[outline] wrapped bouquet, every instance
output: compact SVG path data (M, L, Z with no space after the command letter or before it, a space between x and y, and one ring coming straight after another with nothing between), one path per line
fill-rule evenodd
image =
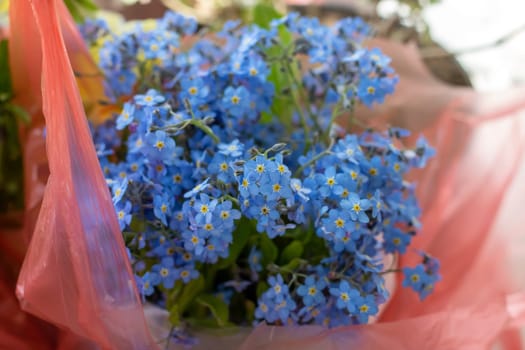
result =
M196 329L258 325L339 327L372 323L390 297L384 281L389 274L403 273L403 283L425 299L440 279L438 261L422 251L410 250L410 243L420 227L415 187L405 176L413 167L423 167L434 152L422 137L412 149L403 144L410 132L396 127L375 130L364 127L354 115L357 103L372 107L393 92L398 79L387 58L379 49L365 49L361 43L372 31L360 18L343 19L329 28L317 20L292 13L283 17L264 5L255 9L254 23L226 22L221 28L201 27L193 20L169 11L161 20L115 32L102 20L87 21L80 29L96 57L98 72L76 63L83 46L70 44L77 34L61 1L36 0L17 2L12 11L13 25L26 22L42 41L23 49L42 53L42 77L43 114L46 118L45 136L50 174L35 230L19 278L17 295L27 310L105 348L155 348L145 326L140 300L167 310L171 327L168 341L194 345ZM87 125L73 73L79 81L104 80L105 96L87 115L94 123ZM399 266L398 257L407 254L418 255L419 264ZM343 118L350 131L337 126ZM69 49L73 67L65 54Z
M408 131L396 128L349 133L336 125L341 117L355 124L351 111L358 102L371 107L393 92L398 78L379 49L365 49L360 44L372 31L360 18L346 18L327 28L316 18L306 18L293 13L281 18L262 6L256 10L255 24L247 25L230 21L217 31L199 27L195 20L170 12L148 29L139 25L115 35L103 21L88 21L81 30L98 53L98 63L106 81L107 103L119 107L119 114L93 129L97 153L112 194L113 202L142 298L168 309L174 338L186 342L192 326L223 327L234 324L249 325L260 322L279 325L321 324L330 327L370 322L389 297L384 278L387 273L404 272L404 285L412 288L423 298L431 292L439 278L437 261L421 251L421 264L399 268L394 260L386 264L386 257L410 252L409 244L419 227L419 211L412 184L403 179L411 167L422 167L433 152L422 138L412 150L402 145Z

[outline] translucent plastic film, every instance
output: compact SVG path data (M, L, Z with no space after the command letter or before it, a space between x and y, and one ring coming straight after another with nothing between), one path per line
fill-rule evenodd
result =
M15 19L14 28L18 19L29 22L33 18L40 34L42 53L42 103L46 126L45 136L50 175L46 186L43 200L29 248L20 273L17 288L17 294L24 310L93 341L103 348L122 349L151 349L156 347L147 330L140 302L109 193L97 159L78 90L61 33L59 11L64 12L65 8L62 3L54 0L21 0L14 3L28 2L32 7L24 7Z
M411 247L424 250L440 259L443 280L438 283L433 294L423 301L409 290L402 288L400 278L392 297L376 324L328 330L316 327L293 328L260 326L246 340L243 349L346 349L354 347L360 349L489 349L497 341L506 349L523 349L519 328L524 326L525 304L525 280L523 276L525 249L525 218L520 209L525 193L525 92L484 95L468 89L450 87L434 79L420 61L415 48L389 42L378 40L371 43L380 47L393 57L393 64L400 77L399 91L375 112L363 110L359 114L368 122L376 125L395 124L424 134L438 153L423 171L412 175L418 183L417 193L422 209L422 230ZM409 257L400 261L400 266L415 264Z

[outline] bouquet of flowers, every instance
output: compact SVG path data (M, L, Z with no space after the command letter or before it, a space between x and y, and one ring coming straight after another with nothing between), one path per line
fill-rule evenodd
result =
M221 327L262 322L277 325L321 324L329 327L369 323L390 295L384 284L387 273L404 273L404 284L425 299L439 280L439 263L422 251L420 265L398 267L395 257L409 252L408 246L419 227L419 210L413 187L404 177L412 167L423 167L434 152L422 137L412 149L403 144L409 132L402 129L372 130L363 127L353 113L358 102L371 107L393 92L398 79L380 49L365 49L361 43L372 31L360 18L344 19L327 28L316 18L306 18L293 13L281 18L263 7L255 11L255 24L245 26L231 20L218 30L199 26L195 20L170 12L152 26L137 26L116 35L103 20L86 21L81 31L98 55L98 63L106 81L107 103L119 109L113 118L92 128L98 156L113 198L113 202L141 296L169 311L173 337L185 343L194 341L187 337L193 327ZM336 124L341 119L363 131L351 134Z

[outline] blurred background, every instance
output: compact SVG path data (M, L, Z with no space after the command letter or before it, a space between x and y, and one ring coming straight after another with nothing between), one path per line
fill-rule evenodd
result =
M375 24L378 35L393 38L400 41L417 41L427 64L435 75L448 82L458 85L472 86L481 91L496 91L523 84L525 80L525 69L522 64L525 60L525 20L523 16L525 8L525 1L520 0L325 0L284 0L280 1L265 1L283 9L287 6L308 14L321 16L328 20L350 15L359 15ZM242 15L243 9L262 1L254 0L94 0L97 5L104 8L118 11L129 19L136 19L160 16L167 7L197 17L201 23L206 23L217 19Z
M283 13L288 10L296 10L308 15L317 16L326 22L349 16L360 16L374 26L377 36L384 37L400 42L416 42L424 62L436 77L452 85L472 87L481 92L493 92L511 89L525 83L525 27L525 0L299 0L75 0L64 0L77 20L81 21L88 16L96 16L100 10L116 13L128 19L160 18L168 8L196 18L203 25L220 22L230 18L250 19L250 8L260 3L272 4ZM16 118L9 118L14 113L24 116L6 104L0 92L0 214L22 209L21 153L16 136L17 125ZM8 26L7 6L10 0L0 0L0 28ZM0 77L2 69L9 69L5 62L0 59ZM6 56L5 45L0 47L0 51Z

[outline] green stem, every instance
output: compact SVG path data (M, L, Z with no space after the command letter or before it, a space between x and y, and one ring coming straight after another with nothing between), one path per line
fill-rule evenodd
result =
M392 269L388 269L384 271L383 271L379 274L382 275L390 273L397 273L402 272L402 269L396 268L398 269L394 268Z
M334 144L334 138L330 139L330 143L327 149L326 149L312 158L307 162L297 169L294 173L294 177L298 177L307 167L313 164L321 158L330 153L332 148Z

